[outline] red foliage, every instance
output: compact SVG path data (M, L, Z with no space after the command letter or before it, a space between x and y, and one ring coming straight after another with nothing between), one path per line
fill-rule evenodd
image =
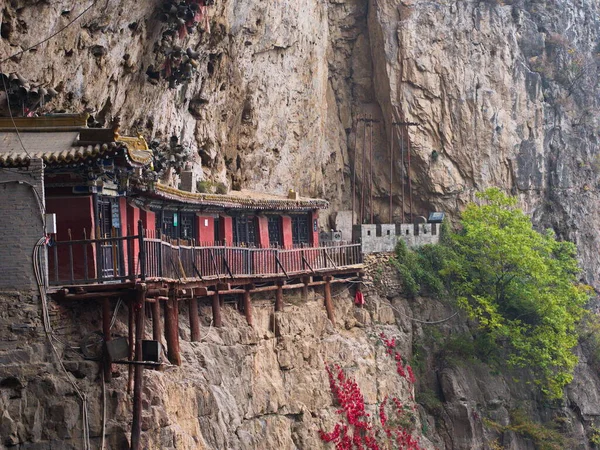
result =
M413 373L412 368L408 365L404 366L402 357L400 353L395 350L396 342L396 338L388 338L383 332L379 336L381 340L386 348L386 353L394 358L396 362L397 372L400 376L408 380L412 384L414 384L416 380Z
M376 429L370 416L365 410L364 398L360 389L355 381L347 377L339 365L331 366L326 363L326 370L328 374L331 391L340 408L337 413L344 416L345 422L338 422L331 433L319 430L320 438L325 442L331 442L335 444L336 450L381 450L391 448L410 450L420 450L417 439L413 437L409 431L399 426L394 426L388 418L386 411L387 396L379 407L379 422L382 429ZM392 398L397 414L404 416L406 412L397 398ZM385 433L382 438L381 430Z

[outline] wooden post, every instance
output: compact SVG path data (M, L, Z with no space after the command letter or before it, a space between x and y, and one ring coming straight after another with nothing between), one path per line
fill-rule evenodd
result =
M142 400L143 378L143 372L144 366L140 364L135 365L133 408L133 414L131 438L131 450L139 450L141 447L140 443L142 416ZM147 287L145 283L142 283L137 286L137 292L135 306L136 335L135 356L136 361L142 362L142 341L144 337L145 306L145 299Z
M334 311L333 306L331 294L331 277L326 277L325 280L326 282L324 288L324 298L327 315L328 319L335 325L334 315Z
M104 347L104 357L103 361L104 377L105 382L110 382L112 378L112 362L110 356L108 352L108 343L111 339L110 327L111 317L110 299L106 296L102 301L102 321L103 325Z
M276 296L275 307L275 311L283 311L283 306L284 308L283 301L283 283L280 281L278 281L277 284Z
M215 291L212 301L213 324L216 327L222 327L221 310L220 296L218 291Z
M191 342L200 342L200 329L198 309L198 302L196 297L192 295L192 297L189 301L189 315L191 335Z
M302 288L302 293L304 301L308 301L308 285L310 281L310 277L304 277L303 276L302 281L304 284L304 286Z
M167 346L167 355L170 362L175 365L181 365L180 351L179 346L178 306L175 290L171 290L168 299L165 303L165 335Z
M244 310L246 319L249 326L253 326L252 308L250 291L250 286L246 286L245 291L243 295L244 306Z
M162 329L160 309L160 302L157 298L156 301L150 304L151 305L152 315L153 336L153 340L160 342L162 341Z
M135 316L134 312L135 306L135 299L131 298L128 304L128 320L128 328L129 350L128 360L133 362L134 358L135 338L134 339L135 325ZM133 387L133 381L134 383L133 375L134 369L133 365L129 365L128 370L128 385L127 390L128 394L131 394Z

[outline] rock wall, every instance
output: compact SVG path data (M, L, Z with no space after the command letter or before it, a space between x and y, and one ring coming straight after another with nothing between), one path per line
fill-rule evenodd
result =
M393 178L394 218L399 222L434 209L456 214L481 189L494 184L520 196L523 205L541 227L550 227L579 245L588 280L595 283L600 251L598 235L589 219L598 213L598 84L597 69L600 33L597 3L571 0L489 0L420 2L411 0L312 0L300 3L286 0L274 2L225 0L215 2L193 34L166 40L158 2L98 0L81 18L46 43L1 63L0 71L21 73L32 85L55 86L60 94L39 111L89 111L98 123L107 124L119 116L123 131L166 140L173 134L194 151L193 171L202 179L225 183L231 188L246 188L283 193L293 187L304 195L323 196L331 201L331 212L352 207L352 183L356 172L358 196L365 189L367 215L373 210L376 221L387 222L389 214L390 174ZM0 54L11 55L58 31L87 7L64 1L13 0L3 5ZM164 63L163 51L176 45L199 52L199 63L190 80L170 89L168 82L148 83L147 68ZM419 124L404 130L397 128L392 138L392 120ZM366 131L361 116L379 121ZM363 152L372 145L374 155L363 160ZM322 216L322 226L332 228L327 215ZM409 177L412 185L412 206L407 189ZM390 159L390 141L396 150ZM412 163L408 174L408 147ZM375 201L370 206L371 185Z
M142 432L144 448L179 449L263 449L326 448L318 436L318 429L332 430L338 416L332 400L324 362L340 364L359 384L371 413L376 415L375 407L388 395L409 403L413 392L408 382L396 373L394 361L387 355L377 336L381 332L400 338L402 354L410 357L410 337L397 328L392 308L375 294L369 298L369 310L355 308L347 288L337 287L333 291L337 317L335 327L327 318L321 292L311 291L307 302L299 295L285 295L285 312L274 313L273 298L254 301L255 327L251 328L231 303L223 310L224 328L211 327L209 304L201 306L202 342L190 343L185 307L181 312L182 367L170 366L163 372L145 369ZM106 385L106 411L103 410L101 371L99 363L83 359L78 347L84 337L101 327L99 320L100 306L94 303L57 305L51 302L51 321L58 339L54 341L64 362L68 375L60 370L47 342L40 319L40 303L38 297L15 293L3 295L0 311L0 424L1 448L32 449L82 449L82 416L80 399L68 381L69 376L87 398L92 448L100 448L103 415L106 415L107 449L126 449L130 428L132 398L127 393L127 368L116 365L113 381ZM113 335L126 335L127 311L124 306L117 314ZM147 326L146 335L151 336L151 326ZM425 448L434 448L424 439Z
M401 281L391 266L372 267L366 277L376 285L365 289L366 308L354 307L351 291L340 285L333 290L336 320L334 325L327 318L321 290L310 291L308 299L286 292L284 312L274 313L273 298L254 298L254 328L249 327L233 302L223 308L224 328L212 328L210 305L201 305L201 342L191 343L185 301L180 310L182 365L144 371L142 438L144 449L329 449L319 438L319 429L331 431L340 417L333 404L324 362L339 364L359 385L370 413L377 418L377 407L386 396L399 398L404 404L413 405L414 394L419 403L412 424L424 449L491 449L496 444L513 450L533 448L530 434L497 428L511 425L511 412L521 408L533 420L560 428L574 448L589 449L590 428L600 416L597 395L600 379L583 357L564 402L548 404L525 382L516 382L514 373L496 370L462 355L450 358L439 353L438 342L467 333L467 321L444 301L421 298L409 301L398 295ZM102 370L98 362L84 359L80 347L85 337L100 329L100 303L48 303L55 346L65 366L63 372L42 328L40 299L34 295L14 293L0 295L0 449L83 449L81 397L86 396L91 448L101 448L102 417L106 416L106 449L128 448L133 398L127 391L127 366L115 365L112 382L106 385L103 399ZM378 335L382 332L397 339L397 350L414 366L417 377L415 388L396 372L395 361L387 355ZM112 330L114 336L126 336L127 308L121 305ZM146 321L146 336L152 336L151 325ZM384 264L382 255L374 258Z

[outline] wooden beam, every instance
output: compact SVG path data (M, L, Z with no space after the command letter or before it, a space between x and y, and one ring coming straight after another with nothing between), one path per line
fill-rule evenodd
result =
M324 288L324 300L328 318L335 326L334 312L331 294L331 278L327 276L326 281Z
M129 292L125 291L116 291L112 292L90 292L82 294L67 294L63 296L64 300L91 300L103 298L123 297L129 295Z
M151 297L168 296L169 289L165 288L156 288L154 289L149 289L147 293L147 297Z
M179 336L178 313L178 302L175 296L175 291L170 291L169 300L164 303L165 311L164 313L165 317L165 337L167 345L167 355L170 362L175 365L181 365L181 362L179 346Z
M304 289L306 285L303 283L298 283L296 284L287 284L283 285L283 289L286 290L303 288Z
M222 291L230 290L231 288L231 284L229 283L224 283L220 282L216 284L216 286L217 290Z
M198 302L196 297L192 297L194 298L189 299L189 315L191 335L191 342L200 342L200 329L198 309Z
M243 295L244 303L244 310L246 319L249 326L253 326L252 308L251 297L249 286L248 286Z
M213 325L216 327L222 327L221 311L220 296L218 291L215 291L215 292L212 298L212 305L213 321Z

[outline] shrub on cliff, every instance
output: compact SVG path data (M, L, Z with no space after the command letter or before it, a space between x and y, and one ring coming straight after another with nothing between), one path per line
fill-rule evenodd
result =
M451 290L471 318L476 320L480 331L487 335L500 348L508 350L508 364L514 367L526 367L533 371L536 381L547 395L559 399L562 395L562 388L572 380L572 373L578 358L571 351L578 339L576 325L585 312L583 306L589 297L589 288L578 283L579 272L574 243L558 242L551 231L540 233L534 230L530 218L516 207L516 198L507 196L497 189L489 189L477 195L482 201L482 205L470 204L461 216L461 230L451 235L449 241L455 260L440 271L441 275L451 280Z

